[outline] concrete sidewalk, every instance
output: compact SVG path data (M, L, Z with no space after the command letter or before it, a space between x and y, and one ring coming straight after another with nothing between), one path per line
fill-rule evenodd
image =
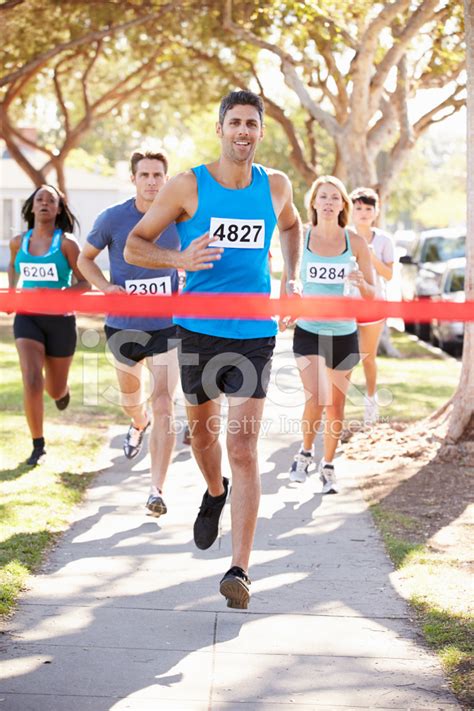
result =
M339 458L337 464L342 490L339 495L322 497L316 475L303 484L289 484L287 471L300 439L291 431L302 410L288 338L279 341L260 446L263 494L251 568L252 595L248 611L230 611L218 591L219 580L230 564L230 506L225 506L220 537L209 551L198 551L192 541L192 526L205 486L188 449L177 450L164 494L170 512L158 520L147 516L144 507L149 483L147 455L130 465L121 452L124 429L114 428L106 465L77 514L77 520L51 555L42 575L35 576L4 636L0 656L0 711L233 711L371 709L435 710L460 708L449 691L437 660L423 645L406 606L391 585L392 568L355 482L362 465Z

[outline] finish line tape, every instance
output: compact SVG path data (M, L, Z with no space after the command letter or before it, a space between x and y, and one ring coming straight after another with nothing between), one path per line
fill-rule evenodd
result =
M353 318L363 321L374 321L389 317L399 317L408 322L430 322L433 318L446 321L474 321L474 300L459 303L431 300L404 302L352 299L345 297L286 296L281 298L273 298L260 294L185 294L166 296L136 296L123 293L107 294L96 292L81 293L73 290L34 289L22 290L0 289L0 311L11 313L60 314L75 312L81 314L108 314L142 317L167 317L174 316L230 319L231 318L266 319L278 315L316 320L342 320Z

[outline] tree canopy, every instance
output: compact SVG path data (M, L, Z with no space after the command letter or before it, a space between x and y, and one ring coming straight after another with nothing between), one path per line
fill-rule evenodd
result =
M0 77L2 134L12 155L36 183L43 181L48 172L55 168L61 185L65 157L91 129L115 117L131 125L163 113L181 119L234 87L248 87L262 94L268 115L279 123L287 141L286 153L306 186L328 167L352 187L361 183L379 187L382 197L386 196L417 140L431 125L456 112L465 102L465 68L462 7L457 0L397 0L384 4L361 0L269 0L263 4L257 0L151 0L147 2L112 0L94 3L77 0L22 0L0 4L6 39L0 49L5 73ZM20 130L33 102L50 100L56 107L56 128L34 144L44 154L44 164L39 169L32 165L23 149L25 142ZM417 116L410 114L409 101L421 91L435 88L443 90Z

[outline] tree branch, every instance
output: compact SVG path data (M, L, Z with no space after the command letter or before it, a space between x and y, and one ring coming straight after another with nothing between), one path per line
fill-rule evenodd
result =
M55 89L55 91L59 105L64 117L64 123L66 134L70 132L70 126L69 113L67 109L62 90L59 79L60 69L59 64L54 70L53 78L53 82Z
M90 44L105 37L110 36L118 32L127 30L135 26L157 20L167 11L175 8L175 3L169 3L157 12L148 14L118 25L102 30L95 31L78 38L57 45L41 55L24 64L21 68L1 78L0 79L0 87L6 86L21 77L26 73L39 69L45 66L49 60L66 50L76 48L85 44Z
M294 61L290 54L289 54L277 46L266 41L249 31L236 25L232 19L232 8L233 4L232 0L224 0L222 11L222 22L223 28L231 33L240 40L269 51L278 56L282 61L286 61L292 64Z
M303 82L299 77L294 66L282 61L282 70L287 86L293 90L299 98L300 102L312 117L322 125L332 137L336 137L340 135L342 131L338 123L334 117L326 111L321 108L310 96Z
M382 115L375 125L371 128L367 135L367 145L370 158L374 160L382 148L390 138L394 136L398 126L397 117L394 105L391 100L391 94L389 98L382 97L380 104L380 109Z
M438 4L438 0L424 0L401 31L397 31L393 44L377 67L375 75L371 81L370 92L370 113L374 113L377 108L382 90L389 73L393 67L397 65L405 52L409 43L427 21L433 17L434 11Z
M0 11L3 11L12 9L16 6L20 4L23 4L25 0L6 0L8 1L2 3L0 6Z
M465 87L456 87L450 96L445 99L445 100L418 119L414 125L414 130L417 136L423 132L431 125L438 122L460 110L465 104L465 98L457 98L457 95L464 92ZM434 118L441 110L451 108L454 109L448 114L438 118Z

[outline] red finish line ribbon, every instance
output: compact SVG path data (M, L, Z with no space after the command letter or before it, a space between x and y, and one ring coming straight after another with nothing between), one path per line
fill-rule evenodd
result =
M166 317L175 316L225 319L238 318L266 319L278 315L316 320L342 320L353 318L363 321L374 321L388 317L399 317L408 322L429 322L434 318L447 321L474 321L474 300L461 303L438 301L429 299L409 302L384 301L312 296L304 297L287 296L280 298L271 298L261 294L186 294L167 296L132 296L124 293L106 294L95 292L82 293L72 290L35 289L21 290L0 289L0 310L9 313L61 314L73 312L84 314L110 314L140 317Z

